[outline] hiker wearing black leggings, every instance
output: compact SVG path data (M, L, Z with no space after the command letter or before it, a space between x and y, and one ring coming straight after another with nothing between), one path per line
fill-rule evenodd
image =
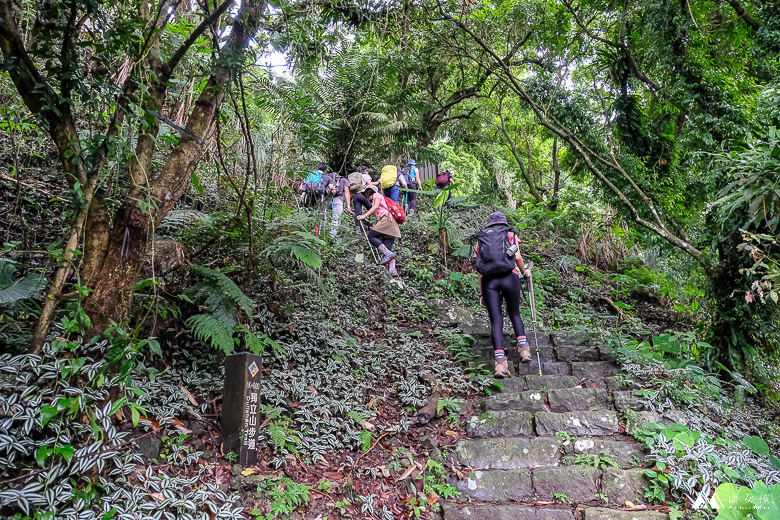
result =
M480 292L480 304L487 309L491 325L491 340L495 354L495 377L509 377L508 362L504 352L503 339L503 301L507 306L507 311L517 338L517 346L522 362L531 362L530 350L527 343L524 325L520 315L519 303L522 288L520 278L520 272L527 276L531 275L530 267L526 268L518 247L514 254L514 270L492 274L484 274L478 273ZM490 215L486 229L502 226L509 229L505 214L496 212ZM512 231L507 231L508 242L510 246L518 246L519 242Z

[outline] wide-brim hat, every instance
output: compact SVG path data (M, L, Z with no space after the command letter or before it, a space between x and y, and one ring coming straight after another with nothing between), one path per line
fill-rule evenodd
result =
M416 165L416 162L414 160L410 159L407 164L410 165Z
M503 212L494 212L489 215L487 222L487 227L498 225L508 225L508 222L506 216Z
M379 191L377 186L372 184L368 184L366 188L366 189L374 190L377 194Z

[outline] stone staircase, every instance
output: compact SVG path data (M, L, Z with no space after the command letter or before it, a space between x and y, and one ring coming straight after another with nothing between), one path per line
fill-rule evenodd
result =
M626 501L638 506L644 503L646 457L640 445L624 434L619 412L634 401L633 390L624 388L616 364L597 342L584 332L557 332L548 336L539 332L538 341L542 373L540 377L533 333L529 334L533 362L521 365L514 348L510 355L511 378L500 380L505 389L474 404L481 414L470 418L466 428L470 439L460 441L454 454L455 462L466 478L454 480L453 484L462 494L457 502L443 503L443 520L668 520L668 514L628 507ZM493 351L488 335L471 333L475 338L476 365L484 364L492 370Z

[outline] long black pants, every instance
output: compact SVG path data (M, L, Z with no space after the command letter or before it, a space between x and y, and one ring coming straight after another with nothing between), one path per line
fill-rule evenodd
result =
M522 287L519 276L512 271L506 274L482 276L482 293L491 323L491 339L494 350L503 350L503 323L502 300L507 303L507 312L511 321L516 336L525 336L525 329L520 314L519 306Z
M387 248L388 250L392 250L395 238L391 236L378 233L378 232L372 229L368 233L368 240L374 247L379 248L383 243Z
M372 207L372 204L366 196L362 193L356 193L352 198L354 210L355 210L355 226L357 229L360 225L360 221L356 218L364 213L364 212Z

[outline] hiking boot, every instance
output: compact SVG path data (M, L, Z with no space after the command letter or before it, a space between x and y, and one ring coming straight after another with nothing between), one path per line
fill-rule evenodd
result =
M495 378L507 378L511 375L509 371L508 362L508 358L506 356L499 358L495 358Z
M520 357L521 362L526 363L531 362L531 356L529 344L518 344L518 353Z
M393 269L389 271L389 272L392 277L398 277L399 275L396 269Z
M391 260L395 258L395 253L391 251L388 252L388 253L384 255L379 263L379 265L384 265L388 264Z
M411 217L414 213L415 212L414 208L410 208L408 213L408 217L409 216Z

